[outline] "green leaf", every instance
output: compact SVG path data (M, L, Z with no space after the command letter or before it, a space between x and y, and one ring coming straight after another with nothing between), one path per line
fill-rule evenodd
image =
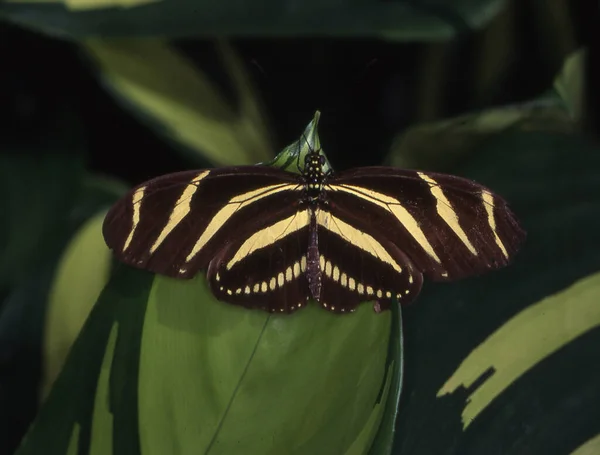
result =
M84 175L80 190L70 211L67 225L71 237L54 266L53 278L44 295L43 301L45 308L42 347L43 352L41 394L42 401L47 396L54 381L62 368L67 355L81 328L104 286L107 282L113 259L112 254L105 244L101 231L104 217L109 207L127 192L127 187L120 181L103 176L90 174Z
M0 2L0 14L20 24L56 35L80 38L85 37L123 37L156 36L172 38L209 37L229 35L244 36L312 36L316 35L362 37L373 37L404 41L449 39L471 28L481 28L491 20L505 4L505 0L466 0L444 1L414 0L410 2L371 2L348 0L342 2L334 0L306 0L300 3L284 4L276 0L257 2L241 2L233 0L222 0L218 2L181 0L161 1L138 0L130 1L99 0L93 1L80 0L44 2L24 0Z
M114 441L113 453L133 455L140 453L137 441L137 363L131 360L139 358L140 341L144 314L153 276L147 273L122 267L114 276L99 298L83 328L81 334L75 341L65 364L36 420L16 453L20 455L45 453L50 455L72 453L75 445L81 449L78 453L100 454L99 448L105 448L106 440L112 433L112 426L106 417L106 407L108 402L119 439ZM106 369L110 369L109 388L106 383Z
M565 103L567 109L575 121L579 121L582 115L585 90L585 76L586 48L581 48L568 56L565 60L561 71L554 81L554 89L556 92Z
M328 172L332 167L323 151L321 147L320 139L318 135L318 124L320 117L320 111L316 111L312 120L307 126L301 135L300 139L287 146L271 161L265 164L272 166L279 167L287 171L299 174L303 169L306 156L312 151L319 151L321 155L325 158L325 162L323 166L323 171Z
M217 43L217 47L236 91L238 108L231 106L200 68L175 48L164 41L153 39L126 39L110 40L93 38L82 41L82 48L91 59L105 87L126 107L161 134L177 145L203 167L207 160L218 165L234 165L249 164L269 159L274 155L256 95L242 65L232 48L222 42Z
M388 362L387 379L386 384L389 388L389 392L384 391L382 395L382 419L379 424L376 436L369 452L372 455L388 455L392 454L392 450L396 428L396 424L402 388L404 363L404 355L402 317L402 307L399 305L392 308L392 329L389 344Z
M459 117L413 126L396 138L386 159L388 165L406 168L446 169L476 153L496 136L508 131L574 132L576 128L570 115L564 108L564 103L555 97L544 97L537 100L517 105L510 105L467 114Z
M374 406L382 384L390 326L389 313L380 318L369 305L363 305L355 317L339 317L325 312L313 305L292 316L274 316L215 302L203 281L185 284L157 277L149 302L145 321L140 366L140 427L143 453L172 453L175 440L183 453L196 449L226 454L240 453L239 443L243 441L243 453L315 453L320 450L329 453L344 453L365 424ZM206 431L194 431L186 422L194 422Z
M537 364L585 333L600 326L600 307L597 302L600 291L600 271L580 279L567 288L529 306L520 312L488 336L460 365L438 392L438 396L454 393L460 386L468 389L490 369L496 372L471 394L462 414L464 428L470 425L484 409L508 387ZM525 344L528 348L518 356L506 356L506 352L516 352Z
M64 363L65 358L108 279L112 261L112 254L104 242L101 230L106 210L102 210L92 217L81 227L65 250L58 264L48 298L45 321L43 348L44 353L42 386L41 391L42 399L47 396Z

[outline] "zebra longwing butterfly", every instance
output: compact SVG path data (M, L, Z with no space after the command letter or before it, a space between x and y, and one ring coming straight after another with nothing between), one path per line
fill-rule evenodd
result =
M270 166L241 166L182 172L159 177L137 186L111 208L104 222L103 233L107 244L121 261L133 266L172 277L188 279L205 270L210 287L217 299L246 307L275 312L290 313L304 307L311 298L328 311L338 313L353 312L361 302L372 301L376 311L388 310L394 298L403 305L413 301L420 291L424 277L438 281L455 280L507 265L526 236L504 200L483 186L466 179L450 175L385 167L362 167L334 174L321 151L316 133L319 113L304 133L308 151L302 155L299 144L296 159L305 158L298 174Z

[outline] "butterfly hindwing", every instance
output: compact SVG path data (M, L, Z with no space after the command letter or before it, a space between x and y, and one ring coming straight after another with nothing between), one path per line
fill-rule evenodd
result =
M276 168L253 166L192 171L166 175L137 186L112 207L104 221L103 232L107 244L120 260L130 265L173 277L190 278L207 267L210 260L215 256L225 243L254 231L293 210L301 189L296 176Z
M212 292L218 299L250 308L259 308L270 312L291 313L306 305L309 294L308 283L306 278L308 233L308 209L304 208L278 220L232 242L220 251L210 263L207 276Z
M352 312L361 302L376 301L381 310L388 309L394 299L403 304L409 303L415 299L420 291L422 283L422 274L414 266L411 260L393 244L384 238L378 237L369 232L365 232L345 222L329 212L322 210L318 213L318 232L322 281L320 304L331 312Z
M385 167L366 167L343 172L328 180L325 186L331 210L343 219L354 224L367 232L372 232L390 241L411 259L415 266L429 278L437 280L452 280L478 274L507 264L519 247L525 235L504 200L484 187L472 181L450 175L403 170Z

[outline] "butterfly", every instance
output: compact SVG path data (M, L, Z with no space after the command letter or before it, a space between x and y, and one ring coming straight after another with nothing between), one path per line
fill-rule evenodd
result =
M414 301L421 289L424 277L436 281L451 281L507 266L526 236L505 200L480 184L458 176L380 166L356 168L337 173L332 171L320 149L310 147L296 173L269 166L241 166L179 172L158 177L135 187L111 208L103 223L103 234L107 244L121 261L132 266L175 278L189 279L205 271L212 292L218 300L250 308L280 313L291 313L304 307L312 300L333 313L351 313L362 302L374 302L375 311L387 311L395 300L403 305Z

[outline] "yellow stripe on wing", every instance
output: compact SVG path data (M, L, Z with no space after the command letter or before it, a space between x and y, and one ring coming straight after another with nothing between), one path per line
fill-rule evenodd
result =
M172 211L166 224L150 249L150 253L153 254L158 249L165 239L182 220L187 216L191 209L191 201L193 196L199 187L199 183L210 173L210 169L202 172L197 175L187 184L180 197L176 203Z
M417 221L403 205L396 199L385 194L366 188L353 185L342 184L338 185L329 185L328 188L334 191L340 191L361 198L386 210L394 216L397 220L409 233L418 243L427 254L437 262L441 264L441 260L436 253Z
M133 209L132 222L132 227L126 240L123 247L123 253L127 250L130 245L134 235L136 229L140 221L140 207L143 199L146 187L142 186L135 191L132 197L132 205Z
M194 245L192 249L186 258L186 263L190 262L208 242L217 233L236 211L240 210L260 200L283 191L298 190L300 187L296 184L277 184L260 188L234 197L220 210L215 214L207 226Z
M488 223L494 235L495 241L498 246L501 250L504 256L508 259L509 255L503 243L497 233L496 222L494 212L494 198L492 194L485 190L481 193L484 204L485 209L488 216Z
M402 267L393 259L384 246L379 243L374 237L365 232L361 231L326 211L321 210L316 213L318 225L341 237L349 243L358 248L374 256L383 262L391 266L398 273L402 273ZM325 267L327 272L328 264L326 261ZM331 268L331 263L328 267Z
M456 212L447 198L438 182L426 174L421 172L417 172L418 176L428 184L431 193L436 200L436 211L440 217L451 229L474 256L478 255L477 251L462 228L459 221L458 216Z
M293 234L309 225L310 218L309 211L306 209L264 228L250 236L241 246L236 252L226 266L229 271L235 264L254 253L258 250L269 246L289 235Z

